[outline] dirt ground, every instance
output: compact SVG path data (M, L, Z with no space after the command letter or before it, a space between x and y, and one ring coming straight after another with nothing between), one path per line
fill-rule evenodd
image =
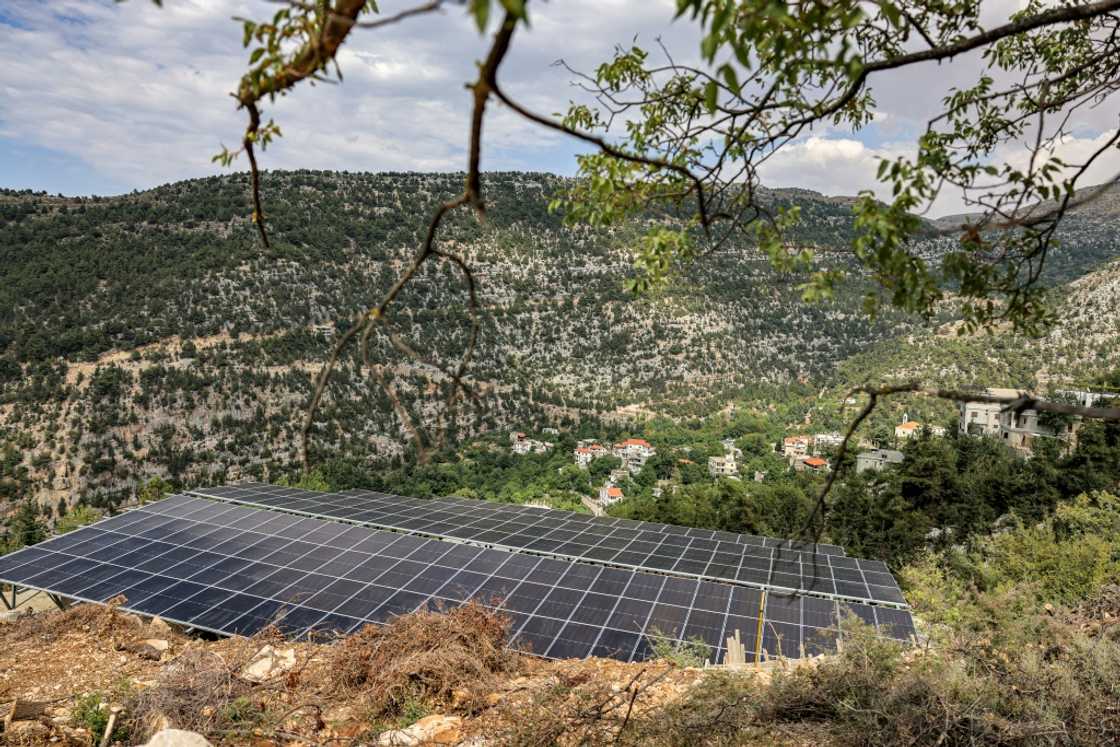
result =
M407 693L386 709L384 694L344 685L346 662L340 663L340 643L290 643L269 632L256 637L207 640L185 635L159 621L150 622L104 606L80 605L66 611L40 611L0 626L0 717L8 713L13 702L41 704L43 713L3 726L0 744L91 745L101 741L78 703L84 698L100 699L102 711L122 707L121 721L130 719L128 735L117 734L114 744L142 744L151 733L166 726L201 731L215 744L269 746L284 744L329 745L388 744L418 719L441 730L423 739L399 744L459 744L477 747L521 741L492 735L514 734L518 713L542 700L542 695L598 699L604 730L614 721L636 715L678 697L705 674L702 670L663 663L628 664L606 659L547 661L511 652L494 674L484 673L427 703L412 702ZM265 645L292 656L294 664L257 683L244 674ZM392 662L415 654L384 636L369 643L374 647L388 643L387 650L377 654ZM393 689L391 680L377 687ZM416 638L415 628L403 634Z

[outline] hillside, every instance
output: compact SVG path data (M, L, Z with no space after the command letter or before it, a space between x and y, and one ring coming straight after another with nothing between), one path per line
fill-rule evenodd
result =
M1044 391L1049 385L1084 384L1120 365L1120 263L1113 262L1056 290L1056 321L1041 337L1033 338L997 331L961 335L958 325L952 323L877 345L869 351L857 355L840 365L838 374L842 382L853 384L860 382L917 379L951 387L1002 386Z
M180 483L275 477L293 466L311 383L334 341L356 312L382 296L411 255L432 205L458 187L459 175L282 172L266 174L265 195L274 246L264 250L248 220L245 177L239 175L184 182L113 198L69 198L6 190L0 197L0 501L31 497L52 511L82 495L93 504L120 500L140 481L159 474ZM758 386L830 382L837 364L886 339L923 333L920 322L890 314L869 322L858 308L863 281L850 279L830 304L802 305L798 277L779 275L750 246L734 246L700 263L662 295L635 299L622 290L637 224L610 231L565 226L545 205L565 180L544 174L488 174L489 218L482 226L464 213L449 221L441 240L470 263L479 282L482 332L469 375L479 399L460 409L447 431L449 443L495 428L593 419L622 420L662 411L705 413ZM405 457L404 432L382 387L345 358L324 401L312 443L318 454L370 462ZM454 266L430 264L402 295L388 328L436 363L456 361L466 342L468 314L460 276ZM822 264L844 266L852 222L847 202L798 189L770 193L774 203L796 202L804 212L797 243L817 248ZM425 425L442 422L441 376L404 358L382 334L372 344L376 369L392 373L405 406ZM1092 249L1059 253L1053 268L1058 275L1081 275L1101 258L1107 226L1094 224L1077 241ZM951 239L927 240L919 250L935 257Z

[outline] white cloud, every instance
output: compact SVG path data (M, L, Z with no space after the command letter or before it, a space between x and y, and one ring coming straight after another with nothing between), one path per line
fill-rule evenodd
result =
M138 188L221 171L209 159L222 143L237 144L245 122L228 95L247 64L236 16L263 17L275 11L276 4L262 0L176 0L158 8L146 1L62 0L49 3L6 3L0 28L0 137L20 145L38 146L83 162L109 182ZM464 89L487 46L457 3L444 11L375 31L356 33L339 58L346 81L340 86L304 87L267 108L265 115L275 117L286 134L262 158L264 167L366 170L463 170L471 94ZM531 28L521 31L500 75L511 96L544 115L565 109L569 99L579 97L568 72L552 64L560 57L587 71L610 55L615 44L629 45L636 34L648 49L660 35L679 60L694 59L699 45L696 24L672 21L674 0L571 0L531 5ZM860 137L826 129L790 145L762 168L763 181L774 186L799 186L831 194L851 194L875 186L877 159L912 152L915 138L951 87L969 84L979 71L976 54L947 65L931 64L874 78L876 117L869 131ZM484 127L485 167L495 169L574 168L569 156L579 144L525 122L495 103ZM1114 112L1086 109L1073 124L1080 135L1067 145L1091 147L1102 130L1116 126ZM984 7L995 19L1018 5L1017 0L996 0ZM960 199L949 194L934 213L956 212ZM412 5L414 0L383 1L384 14Z

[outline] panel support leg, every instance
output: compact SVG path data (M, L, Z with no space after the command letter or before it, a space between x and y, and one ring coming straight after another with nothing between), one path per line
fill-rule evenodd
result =
M11 611L14 607L15 586L12 586L12 590L13 602L9 603L7 596L6 597L7 592L0 592L0 603L2 603L5 609Z
M64 597L48 593L48 596L60 611L66 611L70 606L69 600Z

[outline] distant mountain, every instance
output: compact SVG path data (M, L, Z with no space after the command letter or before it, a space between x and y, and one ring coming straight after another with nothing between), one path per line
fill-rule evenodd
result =
M9 191L0 192L0 501L30 496L52 505L84 496L112 500L125 494L137 481L157 474L184 481L227 480L242 475L271 476L293 464L311 383L334 341L356 312L380 298L412 256L434 205L460 188L462 175L301 172L266 173L263 184L273 249L262 249L251 222L244 175L180 182L120 197L79 199ZM595 417L629 417L664 405L702 415L724 399L763 383L833 380L836 365L882 341L922 330L918 321L891 314L868 322L857 304L866 285L857 277L843 285L833 303L807 306L799 302L801 278L776 274L752 247L740 244L703 260L663 294L636 300L622 290L640 222L610 231L567 226L545 206L566 181L544 173L487 174L488 218L481 226L465 210L447 220L440 245L469 261L479 284L482 332L469 375L480 398L449 423L450 440L506 425ZM402 455L403 432L387 394L346 357L326 398L312 442L319 453L375 460ZM430 264L401 295L388 328L436 363L451 365L465 347L469 317L461 276L453 264ZM779 190L770 199L800 205L804 221L794 240L821 249L821 263L847 266L852 224L849 203L799 190ZM440 375L403 357L382 334L372 341L372 361L398 379L400 399L422 424L440 421ZM1092 248L1063 255L1062 274L1079 274L1116 247L1103 243L1104 227L1089 226L1076 235ZM952 244L950 238L924 242L918 249L933 258Z

